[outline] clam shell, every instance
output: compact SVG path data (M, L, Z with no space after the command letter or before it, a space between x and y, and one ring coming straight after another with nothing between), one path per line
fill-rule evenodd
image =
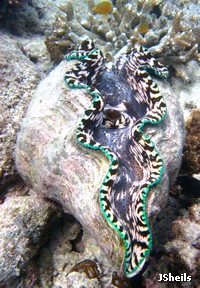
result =
M124 252L122 242L119 238L117 233L111 228L104 218L100 209L98 195L100 185L109 165L108 160L102 152L83 147L76 141L76 129L85 109L90 105L91 97L84 89L69 89L64 81L64 77L65 71L71 68L74 61L66 62L64 61L50 73L48 77L41 82L31 102L26 116L22 124L22 128L18 136L16 148L16 166L25 181L31 185L35 191L47 198L51 199L60 203L65 211L73 214L78 221L82 224L83 230L87 230L106 254L113 270L120 270L122 265ZM168 113L164 121L155 126L147 125L143 129L153 141L164 160L165 166L163 176L160 182L151 188L147 200L147 209L150 219L163 208L166 202L168 194L169 182L173 182L180 167L184 133L182 113L180 109L176 98L167 81L157 81L160 89L165 98L168 109Z

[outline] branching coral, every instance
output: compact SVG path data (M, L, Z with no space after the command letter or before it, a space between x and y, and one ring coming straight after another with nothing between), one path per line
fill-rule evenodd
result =
M114 6L112 12L105 15L101 15L94 13L93 9L94 1L90 0L88 3L88 11L79 11L77 7L73 7L72 2L69 0L65 6L60 6L61 14L55 20L53 31L48 34L45 42L53 60L61 60L64 54L74 48L75 45L80 42L80 38L86 33L90 38L95 40L98 46L105 53L108 62L121 49L125 46L129 49L140 44L150 48L151 53L159 59L159 61L167 63L175 67L177 74L181 73L181 65L193 59L200 61L200 55L198 49L200 30L200 17L194 14L195 9L190 9L190 5L198 6L194 3L186 3L183 9L189 9L185 18L183 23L183 18L179 10L183 3L170 5L161 0L116 1Z
M158 55L162 54L166 55L163 58L164 60L165 58L169 65L175 62L179 64L180 63L184 63L193 58L194 58L199 61L200 61L200 55L198 52L198 43L197 45L198 38L196 38L192 30L187 27L183 26L181 23L181 12L179 12L173 19L171 26L168 31L168 35L167 33L161 40L158 45L154 46L150 48L151 52ZM183 55L177 55L180 51L186 53Z
M105 15L98 15L93 12L92 8L94 4L94 1L88 1L88 12L87 17L81 18L75 11L70 0L65 6L60 6L61 11L62 11L60 15L56 17L54 25L53 33L46 36L46 44L53 60L60 59L61 54L63 54L63 46L67 52L76 45L80 41L80 37L84 34L86 34L96 41L105 54L107 52L108 61L119 50L126 45L128 40L134 33L135 27L139 26L143 31L142 26L148 26L148 21L150 22L146 14L140 12L141 8L139 4L137 5L128 4L124 6L123 4L128 1L116 1L116 7L113 8L112 13ZM143 3L142 8L144 5L146 11L152 10L153 5L155 1L149 1L148 5ZM71 41L71 47L67 46ZM141 33L141 38L143 38L143 33ZM139 37L136 38L140 41Z

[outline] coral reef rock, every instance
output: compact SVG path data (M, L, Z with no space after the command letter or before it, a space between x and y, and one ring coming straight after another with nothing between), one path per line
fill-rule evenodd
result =
M16 1L12 1L11 5L6 4L5 0L0 4L0 25L14 35L20 36L26 33L38 33L38 34L43 33L45 29L49 29L46 27L50 27L54 17L54 13L59 10L56 3L53 2L55 1L49 0L34 1L19 0L19 3L17 5Z
M112 268L109 264L109 260L101 249L96 244L95 240L88 233L84 233L84 237L80 237L81 226L76 222L71 221L67 219L57 233L55 233L48 246L46 245L41 251L39 264L40 276L40 280L43 284L43 287L79 287L77 281L81 287L102 287L102 281L107 288L111 282ZM108 268L104 274L101 272L107 268ZM52 263L50 268L48 263ZM51 269L52 273L49 273L49 269Z
M0 41L0 48L1 52L0 57L1 74L0 79L1 84L0 87L0 128L1 132L0 155L1 153L0 162L0 187L13 180L16 176L16 171L14 165L14 151L16 140L16 135L20 127L21 118L23 118L35 88L40 79L39 73L34 65L21 51L12 38L1 34Z
M35 191L40 195L56 201L60 203L65 211L69 212L81 223L83 230L90 234L96 245L104 251L108 263L104 264L103 273L108 270L120 270L123 258L123 246L117 234L107 223L103 217L99 206L98 195L98 190L109 165L108 161L101 152L92 150L81 146L76 139L76 129L85 108L89 106L91 98L85 90L79 89L69 89L64 81L64 77L65 71L71 68L75 61L67 62L64 61L50 73L48 77L41 82L30 104L26 117L23 121L21 132L19 133L16 148L16 162L17 168L24 180L32 186ZM163 122L155 126L148 125L145 129L145 133L149 135L152 139L164 160L165 166L163 176L160 182L151 188L148 197L147 205L148 215L152 216L160 211L165 204L168 193L169 183L172 183L176 177L180 166L182 153L183 143L184 129L182 113L179 107L176 97L170 87L166 80L158 80L158 85L166 101L168 113ZM93 246L93 254L90 250L90 260L92 254L98 259ZM76 272L73 277L76 277Z
M190 114L186 122L186 136L184 150L184 158L185 164L187 168L188 173L193 174L199 174L200 172L200 148L199 144L200 134L200 109L194 109Z
M176 77L175 76L172 80L172 85L175 92L178 96L181 108L183 110L185 119L186 121L193 108L194 109L200 109L200 102L199 93L200 85L199 81L200 75L200 65L195 61L191 61L186 65L182 65L181 79Z
M176 219L172 224L172 228L173 240L169 242L165 245L166 251L168 252L168 256L175 267L179 266L179 274L181 270L183 274L186 271L192 277L192 281L194 285L193 287L197 287L199 283L200 277L199 271L200 249L200 207L200 203L194 204L188 208L189 212L189 215L185 215Z
M6 282L10 279L17 277L26 266L30 259L37 253L40 246L44 243L45 237L51 224L58 216L60 212L57 206L51 202L38 197L38 195L34 195L30 196L16 196L8 197L1 206L0 213L0 283Z

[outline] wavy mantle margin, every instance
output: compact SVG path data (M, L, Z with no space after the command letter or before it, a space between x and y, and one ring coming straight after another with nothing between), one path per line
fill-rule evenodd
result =
M165 78L169 75L166 68L155 60L144 47L139 47L137 51L132 51L116 60L115 69L119 73L124 66L130 66L126 76L137 69L137 81L142 85L144 89L141 93L146 92L146 100L151 108L143 117L137 120L131 132L136 135L140 145L148 158L149 165L149 177L144 185L137 191L138 200L136 204L137 221L141 228L135 227L136 231L140 229L139 236L134 239L134 235L127 229L126 225L123 225L124 220L117 217L120 214L116 210L115 203L111 201L112 187L116 181L118 174L119 163L117 155L107 146L103 145L94 139L92 129L99 127L105 103L104 103L100 92L94 87L98 86L98 78L99 74L103 73L104 65L103 56L100 50L96 49L93 42L89 39L85 39L79 46L77 51L74 51L65 57L66 60L77 59L80 61L73 66L71 70L66 72L65 77L65 81L70 88L85 88L93 98L90 106L86 110L77 129L77 140L84 146L93 149L102 151L110 161L109 168L103 179L100 189L100 194L99 198L100 206L104 216L110 225L116 230L123 241L125 249L124 258L124 272L127 277L132 277L139 273L143 267L147 256L149 254L152 243L151 233L146 214L146 198L151 186L155 185L161 178L163 170L163 162L158 152L153 143L142 130L143 127L146 123L157 124L163 120L166 114L166 106L155 82L153 82L148 72L148 68L154 71L157 75ZM116 122L114 118L112 127L116 128ZM130 87L134 83L129 83ZM140 90L139 86L135 86Z

